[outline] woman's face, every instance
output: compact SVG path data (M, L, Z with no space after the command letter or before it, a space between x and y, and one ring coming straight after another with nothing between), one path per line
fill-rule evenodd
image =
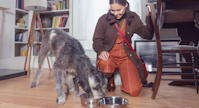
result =
M117 18L115 19L120 19L124 14L125 13L125 9L128 5L127 3L126 6L123 6L117 3L114 3L110 5L110 12Z

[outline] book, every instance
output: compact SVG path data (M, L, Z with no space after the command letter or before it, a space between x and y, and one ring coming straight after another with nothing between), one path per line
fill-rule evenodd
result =
M60 10L63 10L63 3L61 1L60 6Z
M59 27L62 27L63 16L62 18L61 16L60 20Z
M67 9L69 9L69 0L67 0Z
M65 1L63 1L62 5L63 3L63 9L65 9Z
M57 28L59 17L56 17L55 27L53 28Z
M62 2L58 1L58 6L57 7L58 9L56 10L61 10L60 7L61 9L60 5L61 3Z
M67 0L65 0L65 9L67 9Z
M69 19L67 19L65 27L69 27L69 23L70 17L67 18Z
M55 17L53 17L52 26L53 29L54 27Z
M23 35L25 34L21 33L17 33L15 36L15 41L18 42L22 42L23 40Z
M48 17L46 17L45 20L45 28L48 28Z
M58 17L57 25L56 28L60 27L59 26L60 21L61 17Z

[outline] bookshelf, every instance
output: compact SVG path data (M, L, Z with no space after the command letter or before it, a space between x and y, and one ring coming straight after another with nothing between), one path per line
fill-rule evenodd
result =
M29 12L21 9L19 8L15 8L15 28L14 43L15 50L14 53L14 57L25 57L24 55L22 56L22 52L25 51L26 53L28 40L29 34ZM21 27L17 26L16 22L20 17L20 15L25 22L25 27Z
M49 8L49 2L50 4L50 8L53 10L50 10L39 12L40 14L42 25L42 26L44 33L44 37L46 31L51 29L54 28L61 29L67 32L68 32L69 35L72 35L72 0L60 0L52 1L48 0L48 10ZM34 34L33 51L33 56L37 56L38 53L40 49L42 39L41 38L40 29L37 24L38 24L36 20L36 26ZM55 9L52 8L52 4L56 6L57 8ZM63 4L64 2L68 2L67 3L64 7ZM58 8L62 8L59 11ZM60 7L57 6L59 5ZM53 54L49 54L51 55ZM53 56L49 56L51 57Z

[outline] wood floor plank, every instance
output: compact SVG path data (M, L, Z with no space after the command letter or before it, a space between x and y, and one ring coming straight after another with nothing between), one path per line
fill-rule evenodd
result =
M24 76L16 78L5 80L0 81L0 108L83 108L81 105L79 96L71 95L73 94L67 95L67 96L65 105L57 105L56 102L56 93L54 80L53 73L49 76L49 71L48 69L44 69L41 77L39 86L34 88L30 88L30 85L33 80L36 70L37 69L32 69L31 74L30 76ZM168 81L161 81L160 87L157 96L155 100L152 100L151 97L152 93L151 88L142 88L142 90L139 96L137 97L133 97L121 91L120 86L116 86L116 90L113 92L108 92L107 91L106 96L118 96L126 98L129 102L127 103L128 108L199 108L199 94L197 94L194 86L168 86ZM152 83L155 77L155 74L149 74L148 81ZM180 76L162 76L165 78L180 78ZM80 92L79 94L83 93L83 92L80 88Z

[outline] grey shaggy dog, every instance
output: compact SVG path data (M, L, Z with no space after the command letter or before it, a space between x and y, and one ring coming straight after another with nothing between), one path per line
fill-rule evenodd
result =
M54 70L55 81L57 94L57 104L65 104L65 87L64 85L66 85L67 91L66 90L67 93L71 93L78 94L79 92L79 86L83 87L82 88L86 93L88 98L99 98L103 96L105 94L101 91L105 91L107 84L106 85L107 80L106 76L101 72L96 70L96 69L92 64L90 60L85 54L84 50L80 42L74 38L68 35L64 30L56 29L51 29L53 30L46 31L44 39L42 40L41 49L38 54L39 59L38 60L39 68L38 66L37 72L33 81L31 85L31 88L38 86L40 77L41 75L41 70L42 64L48 52L48 51L52 51L56 59L53 66Z

